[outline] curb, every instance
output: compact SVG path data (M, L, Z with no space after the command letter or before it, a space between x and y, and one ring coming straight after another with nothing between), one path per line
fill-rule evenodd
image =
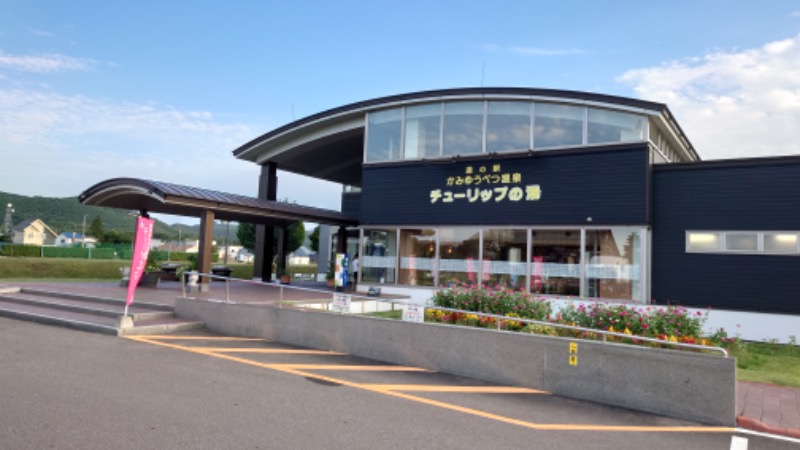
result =
M784 428L766 424L758 420L748 417L742 416L738 416L736 422L739 427L757 431L800 439L800 429Z

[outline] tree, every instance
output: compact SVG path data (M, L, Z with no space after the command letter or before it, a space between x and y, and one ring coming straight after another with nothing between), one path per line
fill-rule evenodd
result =
M240 244L249 251L253 252L255 247L255 225L248 223L239 223L239 225L236 234Z
M111 230L104 234L102 238L102 242L110 244L132 244L134 236L132 232L122 232Z
M93 237L98 240L103 238L104 234L104 229L102 221L99 215L96 215L89 227L88 231L88 235Z
M309 236L311 250L315 252L319 252L319 241L320 225L317 225Z
M287 253L291 252L302 246L305 239L305 227L303 221L299 221L292 224L287 227L288 237L288 244ZM242 246L252 252L255 247L255 225L246 223L240 223L236 234L239 241ZM275 226L273 250L273 254L277 253L278 232L279 228Z

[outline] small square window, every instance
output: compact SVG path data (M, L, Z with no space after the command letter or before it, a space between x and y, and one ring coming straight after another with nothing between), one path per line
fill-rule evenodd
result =
M758 248L758 237L757 233L726 233L725 240L725 249L731 251L748 251L755 252Z
M720 233L714 232L689 232L687 235L687 251L694 252L700 252L719 251L721 248L721 238Z
M798 251L797 242L798 244L798 238L797 233L764 233L764 252L785 253L793 253Z

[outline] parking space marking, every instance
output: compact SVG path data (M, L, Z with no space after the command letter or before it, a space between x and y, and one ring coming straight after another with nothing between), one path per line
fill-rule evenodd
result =
M325 364L286 364L281 363L277 364L267 364L272 368L281 368L303 370L319 370L342 371L372 371L395 372L434 372L427 369L407 366L385 365L347 365Z
M319 350L295 349L278 349L256 348L237 348L215 347L192 347L204 351L213 352L236 353L251 353L274 354L297 354L342 356L346 354L331 351Z
M375 388L368 384L363 384L300 370L296 366L310 366L304 365L270 364L251 360L223 353L217 353L160 341L149 336L125 336L126 339L218 358L256 367L274 370L303 377L382 394L483 418L536 430L559 431L649 432L688 433L733 433L736 429L732 427L693 426L635 426L613 425L571 424L548 424L536 423L504 416L440 401L412 395L397 391ZM422 372L428 370L419 368ZM318 367L330 367L322 365Z
M194 336L172 335L148 335L140 337L145 337L150 339L169 340L200 340L223 341L250 341L273 342L271 340L263 338L231 337L227 336ZM129 338L133 338L138 336L126 336Z
M521 387L497 386L457 386L435 385L417 385L413 384L409 385L371 384L362 383L360 387L383 391L428 392L459 393L482 393L505 394L542 394L549 395L549 392Z

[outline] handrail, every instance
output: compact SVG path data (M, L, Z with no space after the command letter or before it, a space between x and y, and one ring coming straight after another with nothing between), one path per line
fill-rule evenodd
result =
M607 337L610 336L632 339L680 347L720 352L727 358L729 356L727 350L721 347L665 341L659 339L608 331L563 324L526 319L479 312L442 307L430 306L426 306L426 308L462 313L511 321L561 328L598 334L603 336L603 343L608 343ZM497 320L497 325L499 331L500 329L500 320Z
M275 283L268 282L257 280L253 280L229 277L218 275L203 273L195 271L187 271L183 274L195 274L202 277L207 277L213 279L226 280L226 303L230 302L229 287L229 282L233 281L247 284L268 286L269 287L275 287ZM281 291L279 301L283 301L283 289L285 288L318 293L330 294L332 291L319 289L279 284ZM346 293L353 297L371 300L376 300L386 302L391 302L393 301L358 294ZM185 277L180 280L182 285L183 298L186 298ZM395 301L392 303L409 304L409 302L399 302ZM337 291L332 292L336 293Z
M497 329L502 332L500 320L513 321L598 334L603 337L602 343L608 344L607 337L609 336L632 339L677 347L720 352L726 359L729 355L726 349L720 347L667 341L659 339L589 328L571 325L554 323L501 315L442 307L423 305L424 309L434 309L494 318L497 319ZM188 271L183 273L193 274L214 279L221 279L226 281L226 303L230 302L229 282L233 281L256 285L275 287L276 284L257 280L250 280L203 273L195 271ZM347 294L353 297L395 304L407 305L411 304L418 305L417 303L385 299L355 294ZM283 291L284 287L292 289L330 294L329 290L324 290L280 284L280 294L279 301L283 303ZM186 289L185 276L180 279L182 284L183 298L186 298ZM623 343L616 343L622 345L631 345Z

